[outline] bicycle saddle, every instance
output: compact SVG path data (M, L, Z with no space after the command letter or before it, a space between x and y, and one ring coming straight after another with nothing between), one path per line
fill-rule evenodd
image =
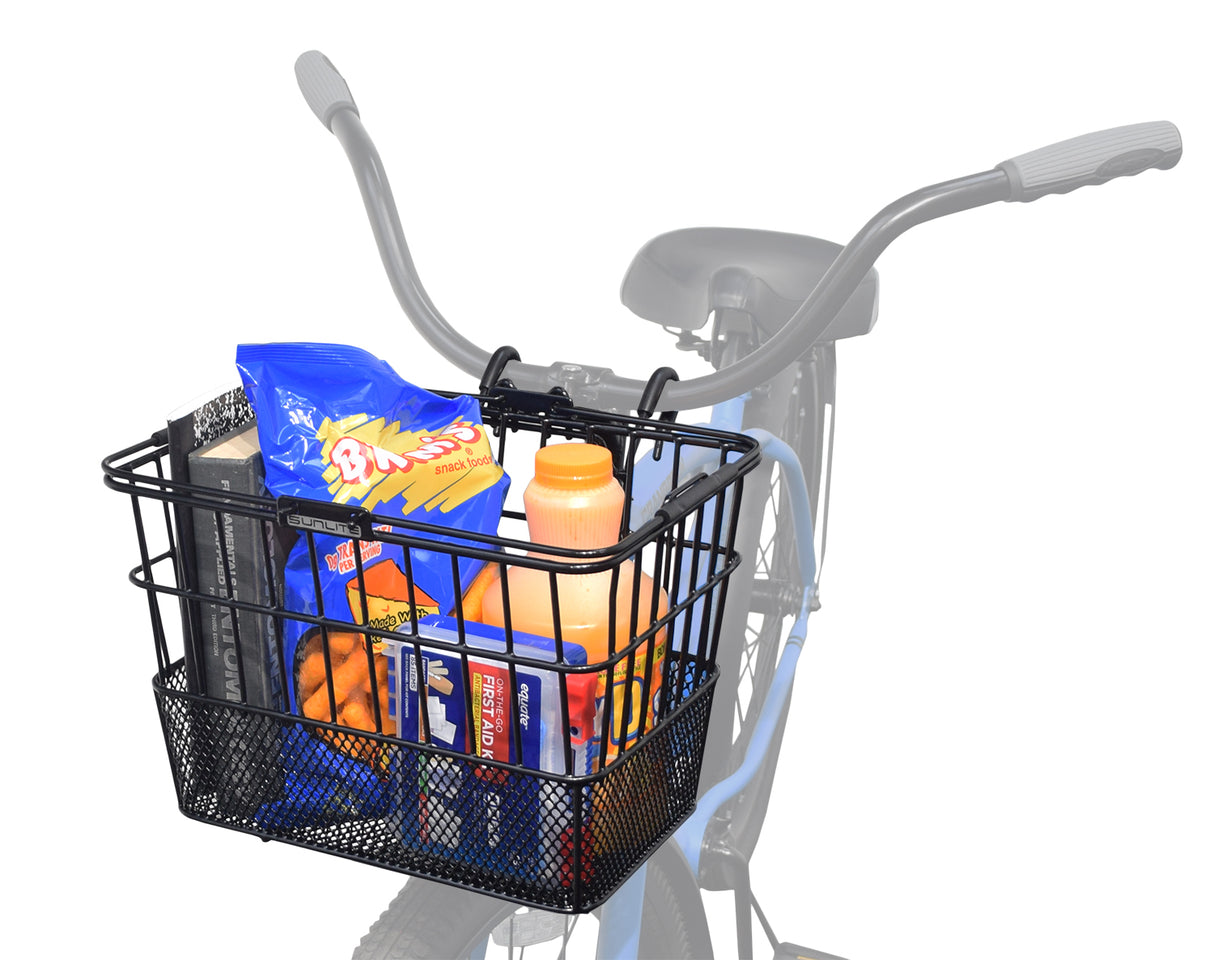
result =
M783 326L813 289L843 247L817 238L777 232L728 228L692 228L665 233L649 241L634 257L621 285L621 300L632 312L652 322L689 331L699 330L715 308L735 308L747 312L768 335ZM831 330L834 340L869 333L876 320L878 283L876 271L872 268L844 306Z

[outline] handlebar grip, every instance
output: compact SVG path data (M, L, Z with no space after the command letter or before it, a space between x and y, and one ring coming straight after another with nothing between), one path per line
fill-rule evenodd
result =
M1117 177L1132 176L1150 168L1169 169L1179 161L1182 151L1180 133L1171 122L1157 121L1119 127L1092 133L1070 139L1017 156L998 165L1007 175L1011 185L1010 201L1029 202L1047 194L1063 194L1085 185L1099 185Z
M315 50L300 54L295 64L295 73L299 87L308 105L325 127L331 129L331 119L337 110L347 108L358 114L358 109L346 82L326 56Z

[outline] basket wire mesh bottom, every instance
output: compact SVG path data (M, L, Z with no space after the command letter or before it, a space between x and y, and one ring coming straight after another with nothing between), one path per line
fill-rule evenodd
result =
M187 694L184 666L179 662L153 683L181 811L193 819L466 888L543 910L584 913L603 903L694 810L717 668L685 667L682 703L652 733L601 772L589 777L562 777L516 767L504 768L394 740L334 728L332 743L344 753L371 761L348 760L339 776L321 785L312 777L302 790L284 770L295 769L323 746L313 725L287 715Z

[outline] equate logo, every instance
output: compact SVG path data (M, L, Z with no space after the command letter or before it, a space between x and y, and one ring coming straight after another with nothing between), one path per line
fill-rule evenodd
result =
M375 471L386 475L398 472L409 472L415 463L429 463L460 451L462 444L476 444L482 433L473 425L465 421L455 421L434 436L423 435L417 438L419 445L409 450L397 452L369 443L354 436L345 435L335 443L329 453L329 461L339 469L343 481L350 484L367 483Z
M359 414L337 420L326 419L315 434L322 447L317 453L325 466L323 478L334 503L357 503L372 511L378 505L397 500L402 514L407 515L418 509L449 511L499 481L503 470L494 461L490 441L482 425L460 418L439 429L401 430L401 423Z

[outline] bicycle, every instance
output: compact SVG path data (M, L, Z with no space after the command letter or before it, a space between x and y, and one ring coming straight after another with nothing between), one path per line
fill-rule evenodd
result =
M711 428L750 435L766 454L742 495L736 550L742 559L720 626L720 676L700 781L698 808L667 843L600 909L599 956L711 956L712 947L699 890L734 890L739 956L750 956L752 910L758 916L777 956L830 957L778 941L751 894L747 864L760 835L782 742L791 686L809 615L815 609L827 524L834 428L835 341L869 333L876 319L877 281L873 264L886 245L911 226L998 200L1025 201L1179 162L1180 137L1169 123L1145 124L1092 134L1019 156L992 170L915 191L878 213L846 247L807 237L742 230L691 230L662 235L641 249L625 277L621 298L635 313L676 333L679 347L708 360L715 372L686 382L667 368L643 382L592 367L558 362L546 368L527 364L509 347L489 354L463 338L433 306L412 263L385 173L345 82L322 55L311 51L295 65L301 89L317 117L340 141L354 170L386 271L400 304L428 344L481 382L482 392L501 386L544 393L556 389L580 406L671 419L676 411L713 405ZM483 956L490 940L511 950L549 940L567 956L574 922L533 911L517 914L515 904L471 893L455 902L448 887L410 881L361 944L355 956ZM641 463L632 493L633 522L644 521L671 486L670 467L651 455Z

